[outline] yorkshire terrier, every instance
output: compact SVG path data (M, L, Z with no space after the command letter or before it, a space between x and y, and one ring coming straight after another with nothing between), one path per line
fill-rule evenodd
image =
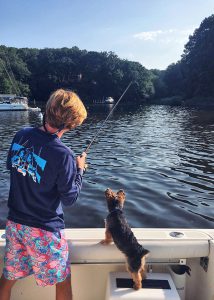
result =
M149 252L149 251L139 244L131 229L128 224L124 215L123 211L122 211L125 199L125 194L123 190L119 190L116 194L111 189L107 189L105 192L109 213L105 221L105 225L106 229L105 234L105 239L101 241L101 244L107 245L114 241L115 244L119 250L125 254L127 265L127 269L130 273L134 282L133 288L137 290L142 287L142 281L146 276L145 263L145 259Z

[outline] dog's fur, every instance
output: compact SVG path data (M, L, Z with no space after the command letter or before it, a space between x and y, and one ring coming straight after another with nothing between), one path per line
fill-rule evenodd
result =
M119 190L116 194L111 189L107 189L105 192L109 213L107 217L105 227L106 225L105 239L101 241L101 244L107 245L114 241L119 250L125 254L127 262L127 268L131 275L134 282L133 288L137 290L142 287L142 278L145 278L146 274L145 265L145 257L148 255L149 251L139 244L137 240L127 222L124 215L122 210L125 199L125 194L123 190Z

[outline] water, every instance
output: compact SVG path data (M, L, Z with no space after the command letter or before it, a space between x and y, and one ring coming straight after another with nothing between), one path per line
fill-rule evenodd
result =
M66 227L104 227L103 220L106 216L107 212L104 196L104 191L108 186L114 190L124 189L127 196L125 211L129 224L133 227L162 227L195 228L214 228L214 110L207 109L161 106L144 106L136 109L119 106L112 116L97 142L93 144L88 155L89 168L84 177L84 182L81 196L75 205L65 209L65 215ZM5 166L7 152L13 136L16 131L24 126L37 126L41 124L41 114L33 112L0 112L0 136L1 140L0 151L0 226L4 227L7 214L7 201L9 186L9 174ZM86 122L80 127L66 134L63 138L63 142L78 154L84 150L109 112L110 106L98 106L88 107L89 116Z

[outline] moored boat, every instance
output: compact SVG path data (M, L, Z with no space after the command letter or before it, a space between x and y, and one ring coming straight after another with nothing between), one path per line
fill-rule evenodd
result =
M114 99L111 97L104 98L104 96L102 99L94 100L93 101L94 104L114 104Z
M112 97L108 97L103 101L108 104L109 102L109 104L113 104L114 103L114 99Z
M0 94L0 111L22 111L31 110L36 111L40 111L42 110L38 107L29 107L27 97L22 97L14 95L9 95L11 94L6 95L4 94Z

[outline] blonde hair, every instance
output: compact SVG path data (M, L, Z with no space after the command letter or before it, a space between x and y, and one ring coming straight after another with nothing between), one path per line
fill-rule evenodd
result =
M55 128L59 128L63 126L65 128L70 129L82 124L82 122L87 118L87 112L84 105L78 96L74 92L61 89L59 89L52 93L46 105L45 120L49 125Z

